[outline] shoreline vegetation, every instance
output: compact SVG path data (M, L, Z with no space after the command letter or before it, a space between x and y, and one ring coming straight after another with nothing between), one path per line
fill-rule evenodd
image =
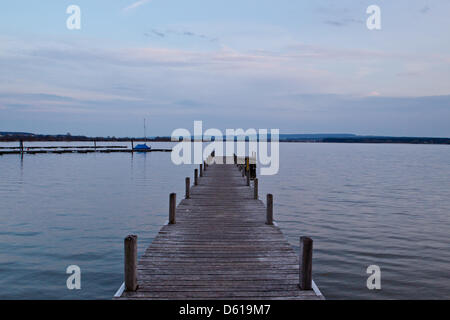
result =
M279 142L325 143L379 143L402 144L450 144L450 138L430 137L405 137L383 136L366 136L351 134L279 134ZM99 142L122 142L137 141L160 142L172 142L171 137L167 136L159 136L146 138L140 137L92 137L77 135L65 134L49 135L37 134L22 132L0 132L0 142L17 142L21 141L32 142L36 141L39 142L49 141L64 142L90 142L94 141ZM191 137L191 141L198 141L203 139ZM208 142L214 140L214 136L212 139L204 138L203 141ZM270 134L266 140L270 141ZM236 136L233 140L237 140ZM248 136L245 140L248 141Z

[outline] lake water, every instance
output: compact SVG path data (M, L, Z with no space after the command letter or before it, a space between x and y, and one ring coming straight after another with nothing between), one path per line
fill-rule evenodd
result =
M313 270L315 281L327 299L450 299L450 147L425 145L325 144L282 143L280 147L280 170L278 175L260 177L260 194L270 193L274 194L274 217L290 242L298 250L298 236L307 235L314 239L314 255ZM194 166L174 166L168 153L115 153L97 154L49 154L0 156L0 299L110 299L123 281L123 238L130 233L139 236L139 254L144 251L167 219L169 193L176 192L180 200L184 192L184 177L193 175ZM67 290L65 269L70 265L79 265L82 273L82 290ZM381 290L367 290L368 265L378 265L381 269ZM153 148L170 147L171 143L152 143Z

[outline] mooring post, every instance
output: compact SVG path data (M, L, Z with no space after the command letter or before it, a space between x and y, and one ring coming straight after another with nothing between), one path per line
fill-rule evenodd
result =
M200 177L203 177L203 166L201 163L199 166L199 170L201 171L199 171Z
M254 179L254 199L257 200L258 198L258 179L256 179L258 178Z
M131 140L131 149L132 153L134 149L134 142L135 141Z
M247 175L246 179L247 177L247 186L250 186L250 172L248 169L246 172L246 177Z
M20 140L20 149L22 154L23 154L24 148L23 140Z
M245 173L245 166L243 166L242 169L242 177L244 177Z
M171 193L170 195L169 212L169 224L175 224L176 222L175 216L176 204L176 193Z
M188 177L186 177L185 186L186 186L185 189L186 189L185 198L188 199L190 198L190 178Z
M301 290L312 290L312 262L313 244L313 240L308 237L300 237L300 255L299 278L299 285Z
M138 287L137 282L137 235L128 235L124 240L124 273L125 291L136 291L137 287Z
M266 224L271 225L273 225L273 195L271 194L267 194L267 205L266 220Z
M195 169L194 172L194 185L198 185L198 169Z

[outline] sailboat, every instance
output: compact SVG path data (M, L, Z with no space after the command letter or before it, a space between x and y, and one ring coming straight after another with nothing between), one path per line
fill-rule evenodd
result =
M137 151L141 151L143 152L151 150L151 146L149 146L145 143L141 144L139 144L134 147L133 150ZM146 133L146 120L144 117L144 133L145 141L147 140Z

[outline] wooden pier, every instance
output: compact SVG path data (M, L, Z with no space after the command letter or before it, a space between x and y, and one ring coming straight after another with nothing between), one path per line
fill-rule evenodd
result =
M312 240L304 237L300 240L302 251L302 259L297 255L280 230L272 220L273 212L271 199L267 208L258 197L257 178L248 184L248 174L241 174L246 167L242 165L212 164L207 166L205 162L196 173L201 172L199 176L194 177L198 184L190 186L190 178L186 178L186 192L182 201L176 207L175 194L170 194L169 222L160 231L138 262L137 257L137 236L128 236L125 240L125 282L115 295L115 299L205 299L209 300L222 299L274 299L299 300L324 299L311 277L312 251Z

